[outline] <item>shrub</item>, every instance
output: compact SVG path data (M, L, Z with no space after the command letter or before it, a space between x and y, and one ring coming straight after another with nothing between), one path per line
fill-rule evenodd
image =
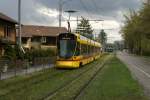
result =
M50 49L31 49L33 50L26 51L25 58L25 59L29 59L27 60L32 61L34 58L39 57L48 57L55 56L55 51Z
M5 52L3 58L10 59L8 60L13 60L16 56L16 52L14 48L9 44L6 44L4 47Z

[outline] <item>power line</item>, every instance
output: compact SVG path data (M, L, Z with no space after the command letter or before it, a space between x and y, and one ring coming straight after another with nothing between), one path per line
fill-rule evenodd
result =
M96 6L96 11L98 12L99 7L97 5L95 1L96 0L92 0L94 1L92 2L94 6L95 8Z
M82 0L79 0L81 5L82 5L83 9L85 10L89 17L90 15L91 19L92 17L89 12L88 8L87 8Z
M63 6L64 4L70 2L74 0L71 0L67 1L69 0L63 1L64 0L59 0L59 27L61 27L61 22L62 20L61 16L62 18Z

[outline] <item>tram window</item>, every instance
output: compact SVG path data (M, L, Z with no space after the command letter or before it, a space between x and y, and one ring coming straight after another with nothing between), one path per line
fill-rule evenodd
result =
M87 44L87 54L89 54L89 46Z
M89 46L89 54L91 54L91 46L89 44L88 48Z
M95 49L95 50L97 54L97 46Z
M89 54L91 54L91 46L89 44L88 48L89 46Z
M90 50L90 51L92 55L92 50L93 46L89 46L91 47Z
M81 52L82 56L84 52L83 48L83 44L81 44Z
M94 46L92 46L92 53L94 53Z
M96 51L98 52L98 47Z
M81 44L81 53L82 55L86 55L87 53L87 45Z
M90 45L88 45L88 54L92 53L90 51Z
M97 46L97 54L99 52L99 48Z
M88 56L90 53L90 47L91 46L87 45L87 52Z
M99 52L99 48L97 48L97 52Z
M91 55L93 52L93 46L91 46Z
M80 54L80 45L81 44L77 43L75 56L79 56Z

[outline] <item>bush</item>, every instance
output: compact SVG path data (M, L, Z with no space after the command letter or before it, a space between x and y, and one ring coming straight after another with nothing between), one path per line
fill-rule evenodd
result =
M47 50L41 49L33 49L28 51L27 51L25 55L25 59L29 59L27 60L31 61L35 58L40 57L48 57L55 56L55 51L54 51L50 49L45 49Z
M16 52L14 48L9 44L6 44L4 47L5 52L3 58L10 59L8 60L13 60L16 56Z
M16 59L20 59L23 60L24 58L24 54L22 50L21 51L19 45L16 45L14 49L15 49Z
M29 59L27 60L31 61L36 57L48 57L55 56L55 50L49 49L34 49L26 51L25 55L23 52L23 50L22 52L17 44L15 47L13 47L9 44L6 44L4 47L5 53L3 57L10 60L19 59L23 60L24 59Z

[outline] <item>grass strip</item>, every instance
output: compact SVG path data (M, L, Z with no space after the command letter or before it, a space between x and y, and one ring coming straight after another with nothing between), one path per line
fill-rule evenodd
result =
M119 60L115 57L112 57L114 58L110 60L109 63L106 64L102 72L101 72L97 75L93 81L82 93L77 99L80 100L148 100L144 95L143 90L136 80L133 79L130 72L126 66Z
M74 78L75 76L83 71L88 68L93 66L96 62L101 61L99 60L97 61L96 61L81 68L73 70L69 70L67 73L57 74L56 76L48 78L37 84L32 85L30 84L25 84L25 87L21 89L21 88L16 91L13 92L0 98L0 100L36 100L43 97L44 96L45 96L49 93L54 91L54 90L60 86L65 84L66 82L67 81L68 81ZM38 77L34 77L36 78L33 78L33 80L38 80ZM16 84L13 88L17 87L17 86ZM54 73L56 71L55 69Z
M0 97L2 95L6 95L4 94L11 92L12 90L12 92L16 90L17 91L20 87L22 89L25 85L29 84L36 83L36 81L39 81L48 77L49 75L54 74L54 73L56 69L52 68L53 69L49 69L45 71L42 71L35 73L34 74L20 77L12 78L13 79L4 80L1 82L0 89Z
M50 97L45 100L47 100L51 99L52 100L70 100L74 99L74 98L78 93L86 84L88 81L89 83L89 81L97 71L101 68L103 64L99 62L96 64L94 64L93 68L90 70L84 73L83 74L83 75L79 77L69 84L67 84L67 86L62 89L52 96L50 96ZM106 62L110 57L111 56L107 56L103 61L104 62Z

